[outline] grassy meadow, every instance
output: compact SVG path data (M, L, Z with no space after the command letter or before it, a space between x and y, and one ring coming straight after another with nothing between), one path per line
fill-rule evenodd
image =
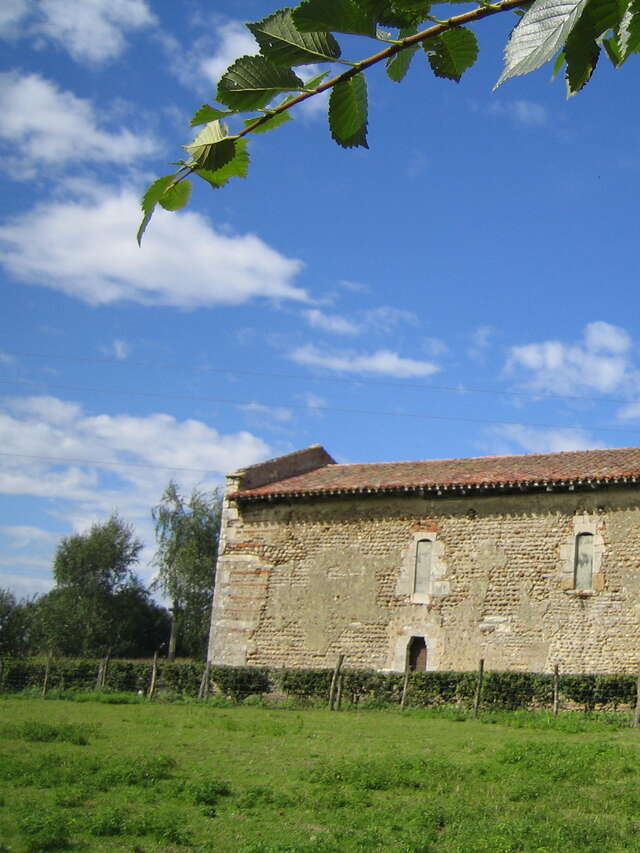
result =
M640 731L621 726L622 717L585 719L581 714L566 714L556 720L545 713L495 713L475 722L459 711L397 710L343 711L279 709L206 703L107 704L85 696L82 702L5 696L0 699L0 851L16 853L45 850L104 851L227 851L237 853L354 853L362 851L402 851L406 853L542 853L640 851Z

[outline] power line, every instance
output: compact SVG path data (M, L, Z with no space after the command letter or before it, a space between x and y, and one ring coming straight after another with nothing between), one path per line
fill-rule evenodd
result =
M152 362L99 358L95 357L37 353L9 350L2 350L5 354L19 357L49 359L83 363L101 364L122 367L139 367L163 370L183 370L206 373L237 375L298 380L306 382L313 381L416 389L460 393L495 395L519 398L535 398L619 404L629 403L629 398L559 394L534 391L518 391L472 386L454 386L407 382L395 380L383 380L330 376L322 377L287 373L231 368L176 364L157 364Z
M416 419L489 425L516 426L557 429L574 429L587 430L580 425L502 420L428 414L417 412L396 412L384 410L356 409L316 405L279 403L265 403L204 396L168 394L163 392L146 392L127 389L100 388L52 383L41 381L35 382L28 380L10 380L0 379L0 384L17 385L87 393L121 394L146 398L161 398L202 402L229 405L245 408L252 406L275 409L284 408L318 412L411 418ZM605 431L637 434L640 428L630 428L591 424L588 429L594 431Z
M211 474L211 469L202 469L185 467L156 465L148 463L116 462L104 460L98 460L84 459L72 457L60 457L29 454L0 452L0 456L5 457L11 457L47 461L58 463L84 464L89 465L121 467L131 467L155 469L159 470L178 471L207 474Z

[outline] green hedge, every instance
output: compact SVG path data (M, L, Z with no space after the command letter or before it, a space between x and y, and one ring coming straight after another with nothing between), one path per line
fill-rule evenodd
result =
M274 691L298 698L327 700L333 672L329 669L270 669L257 667L211 666L210 685L215 691L237 701L251 695L263 695ZM487 671L483 680L482 707L511 709L550 707L553 699L553 676L549 674L495 671ZM597 707L613 708L634 703L636 694L636 676L609 674L563 674L560 679L561 700L591 711ZM477 672L411 672L408 684L407 702L415 706L450 704L472 705L477 685ZM362 698L371 703L398 703L402 692L403 674L344 668L343 673L343 702L357 704ZM95 688L100 660L57 659L50 662L49 689L91 690ZM170 663L159 662L157 691L193 697L198 695L204 669L203 663L187 662ZM34 658L4 658L1 663L0 690L7 692L42 688L46 660ZM109 663L105 686L107 690L121 692L146 692L150 684L152 665L149 661L115 661Z

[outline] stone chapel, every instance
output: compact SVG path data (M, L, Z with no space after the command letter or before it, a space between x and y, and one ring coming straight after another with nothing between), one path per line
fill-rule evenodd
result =
M640 661L640 448L363 464L337 464L321 446L317 445L242 470L227 476L208 660L216 664L332 668L341 653L348 667L403 670L407 654L413 670L473 670L482 656L488 669L549 672L557 663L564 672L637 672Z

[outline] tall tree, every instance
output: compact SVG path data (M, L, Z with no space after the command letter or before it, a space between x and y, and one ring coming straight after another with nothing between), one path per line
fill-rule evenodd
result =
M141 541L136 538L132 527L114 513L106 522L94 524L88 532L71 535L62 539L56 551L53 570L56 586L48 595L42 597L38 603L41 642L54 646L65 654L102 654L108 647L115 651L122 642L129 614L127 606L132 596L144 599L146 592L131 568L137 563L143 546Z
M168 597L172 604L172 627L169 644L168 658L174 660L179 639L181 651L192 656L202 657L206 644L215 578L215 569L220 529L222 499L218 490L208 493L195 489L188 498L182 494L174 481L170 481L152 515L155 524L157 547L155 561L158 571L157 577L152 586Z
M177 161L178 170L155 181L148 188L142 200L143 218L138 234L139 242L158 204L168 210L179 210L189 202L192 175L216 189L225 185L232 177L246 177L249 163L247 144L257 134L275 129L291 119L300 103L329 90L328 120L331 137L343 148L367 147L368 109L366 70L383 62L390 80L400 83L416 57L438 77L457 82L476 61L479 41L472 26L488 17L513 13L520 17L505 48L505 66L496 86L514 76L528 73L555 58L555 74L563 69L569 96L579 92L589 81L603 51L615 68L624 64L631 55L640 52L640 3L636 0L489 0L478 0L474 8L444 19L433 13L439 4L451 0L304 0L294 8L284 8L246 26L254 38L260 55L238 57L220 78L216 95L217 105L202 105L191 119L191 127L204 126L194 139L184 146L188 158ZM374 46L358 58L345 59L337 36L344 34L372 40ZM343 68L339 73L315 73L322 63ZM307 75L293 70L307 65ZM350 37L349 48L357 42Z

